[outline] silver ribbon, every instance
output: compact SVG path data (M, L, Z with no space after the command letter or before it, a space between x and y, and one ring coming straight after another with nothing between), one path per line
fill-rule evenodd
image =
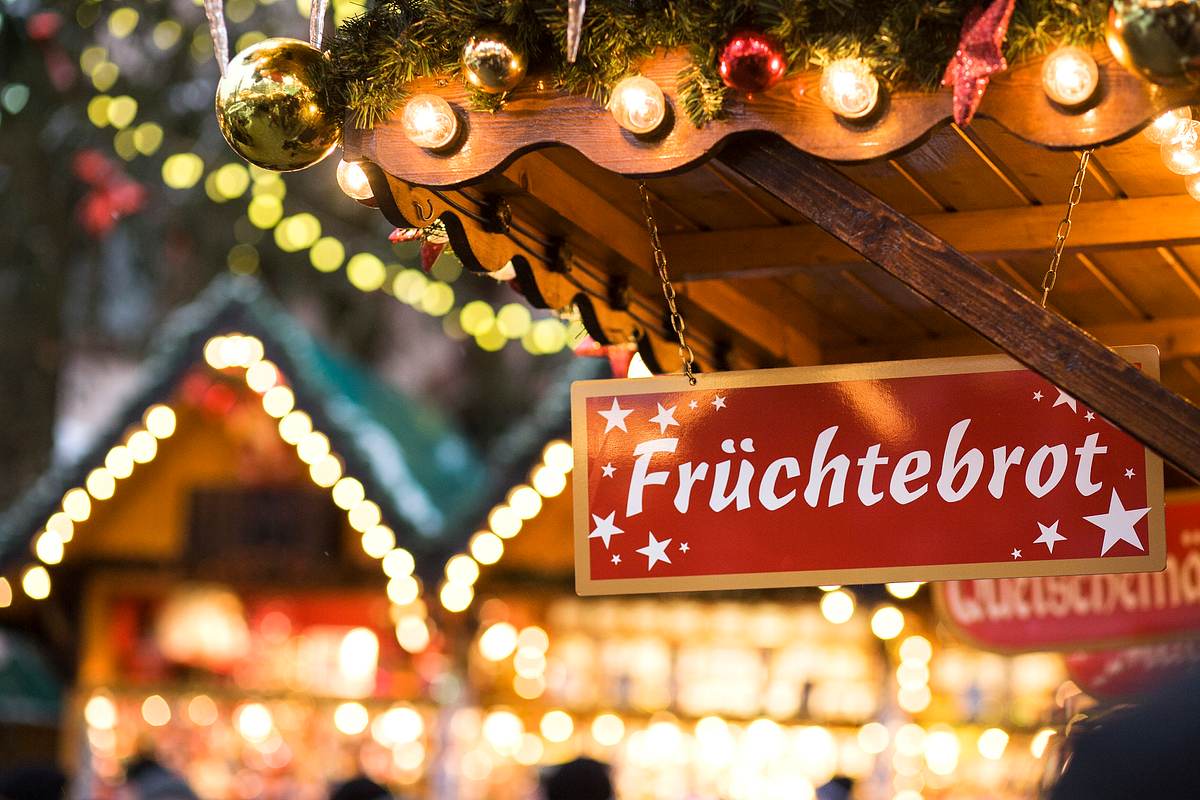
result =
M576 61L581 42L581 36L583 20L586 8L586 0L568 0L567 46L567 56L568 62L572 63Z
M214 54L221 76L224 76L229 58L229 51L228 36L223 9L223 0L204 0L203 4L214 48Z
M311 0L310 6L309 23L309 38L310 42L316 49L320 50L322 43L325 19L328 6L328 0Z

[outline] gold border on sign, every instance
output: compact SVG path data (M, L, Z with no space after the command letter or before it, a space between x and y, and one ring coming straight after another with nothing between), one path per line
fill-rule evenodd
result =
M1111 558L1100 557L1049 562L952 564L777 572L593 580L590 576L588 507L589 487L586 401L593 397L622 397L671 392L687 392L946 375L989 373L1028 370L1009 356L994 355L799 367L698 374L694 387L685 376L577 381L571 387L571 418L574 455L573 498L575 581L578 596L794 587L824 585L1020 577L1040 577L1161 571L1166 566L1162 458L1145 448L1145 471L1149 512L1147 552L1143 555ZM1151 377L1159 380L1159 350L1154 344L1112 348Z

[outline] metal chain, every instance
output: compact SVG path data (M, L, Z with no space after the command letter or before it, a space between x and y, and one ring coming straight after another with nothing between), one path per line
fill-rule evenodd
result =
M667 258L661 244L657 224L653 214L650 195L645 182L641 181L639 185L642 208L656 266L669 312L671 325L679 342L679 353L685 374L690 384L694 385L698 382L694 372L694 352L686 340L684 320L677 306L676 293L669 276Z
M1082 194L1082 189L1087 169L1093 150L1088 148L1082 152L1079 166L1075 175L1068 199L1065 215L1059 224L1049 266L1043 277L1041 285L1042 290L1041 307L1046 308L1049 295L1054 288L1063 251L1072 226L1072 213L1075 207L1080 201Z

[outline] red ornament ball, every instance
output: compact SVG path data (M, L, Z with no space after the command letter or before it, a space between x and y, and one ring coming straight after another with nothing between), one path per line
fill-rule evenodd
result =
M759 32L745 31L734 34L721 52L718 63L718 71L725 85L744 93L752 93L764 91L779 82L786 72L787 64L780 46L773 38Z

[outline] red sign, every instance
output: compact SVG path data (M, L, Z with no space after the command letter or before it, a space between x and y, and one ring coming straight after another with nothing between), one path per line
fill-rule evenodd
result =
M1074 649L1083 646L1117 645L1160 639L1188 632L1200 632L1200 502L1170 503L1166 510L1166 569L1158 573L947 582L934 587L935 601L945 621L963 638L984 649L1002 651Z
M1146 691L1170 681L1200 664L1200 639L1142 645L1116 650L1090 651L1071 653L1065 660L1070 677L1087 693L1094 696L1117 697Z
M1161 460L1079 402L1006 357L980 357L700 375L694 387L681 377L579 382L572 389L572 416L576 458L575 489L576 584L580 594L593 594L987 577L1111 573L1161 569L1166 557L1162 538ZM1126 347L1124 355L1157 376L1157 350Z

